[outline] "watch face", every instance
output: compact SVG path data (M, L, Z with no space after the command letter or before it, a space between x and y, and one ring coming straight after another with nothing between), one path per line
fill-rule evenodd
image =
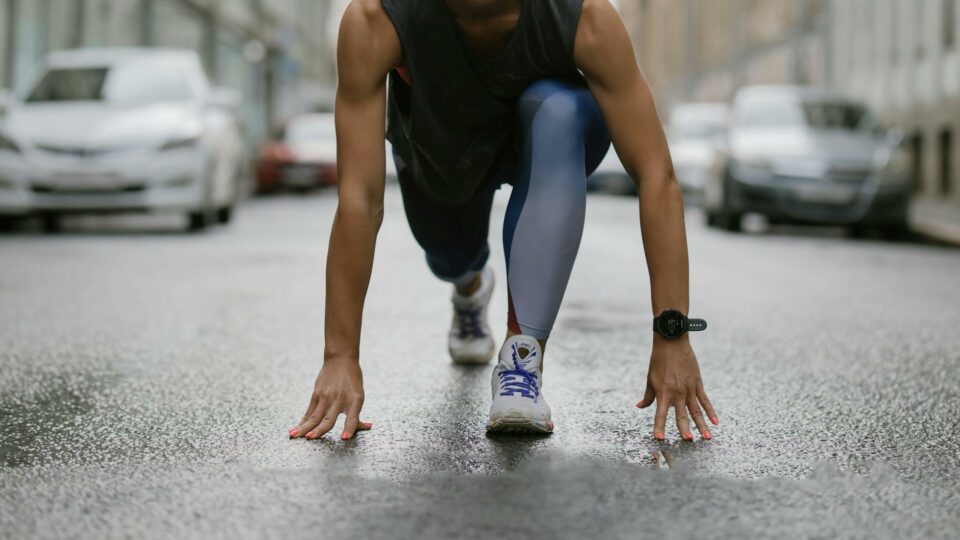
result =
M675 339L680 337L686 329L686 317L678 311L669 310L662 313L658 319L658 328L663 336L669 339Z

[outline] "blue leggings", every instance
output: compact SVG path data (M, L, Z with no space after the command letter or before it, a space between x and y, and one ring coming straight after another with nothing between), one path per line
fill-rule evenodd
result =
M555 321L578 250L583 230L586 200L586 178L599 164L608 150L610 139L600 111L591 93L584 86L548 79L533 83L519 98L517 108L522 144L518 155L505 157L490 185L465 204L454 207L436 205L416 188L404 164L396 160L406 216L415 238L425 251L428 266L437 277L457 285L468 284L485 265L490 253L487 239L490 214L494 193L504 181L513 185L513 190L507 208L503 230L508 282L508 326L511 331L541 339L548 338Z

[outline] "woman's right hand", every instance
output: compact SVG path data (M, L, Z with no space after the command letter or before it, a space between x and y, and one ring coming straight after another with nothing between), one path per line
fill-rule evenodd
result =
M321 437L333 428L340 414L346 414L346 421L341 436L341 440L349 440L359 430L370 430L373 424L366 422L360 422L359 417L364 400L362 373L357 359L334 360L327 359L317 377L313 393L306 411L299 425L289 430L289 436L293 438L304 437L308 439L315 439Z

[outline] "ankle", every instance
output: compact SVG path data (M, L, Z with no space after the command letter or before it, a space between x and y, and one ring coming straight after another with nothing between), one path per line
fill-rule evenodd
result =
M457 294L464 297L468 297L473 295L477 290L479 290L482 284L482 273L478 273L470 282L465 285L461 287L456 287Z
M548 339L536 339L540 347L541 351L540 351L542 355L545 354L545 351ZM504 340L505 341L515 336L520 335L508 329L506 336ZM521 349L522 354L526 354L530 352L525 349Z

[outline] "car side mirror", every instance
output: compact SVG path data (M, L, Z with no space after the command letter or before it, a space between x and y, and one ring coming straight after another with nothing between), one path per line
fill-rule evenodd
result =
M232 88L222 87L216 87L211 90L207 100L207 105L214 108L220 109L234 113L238 112L242 104L242 100L240 92Z

